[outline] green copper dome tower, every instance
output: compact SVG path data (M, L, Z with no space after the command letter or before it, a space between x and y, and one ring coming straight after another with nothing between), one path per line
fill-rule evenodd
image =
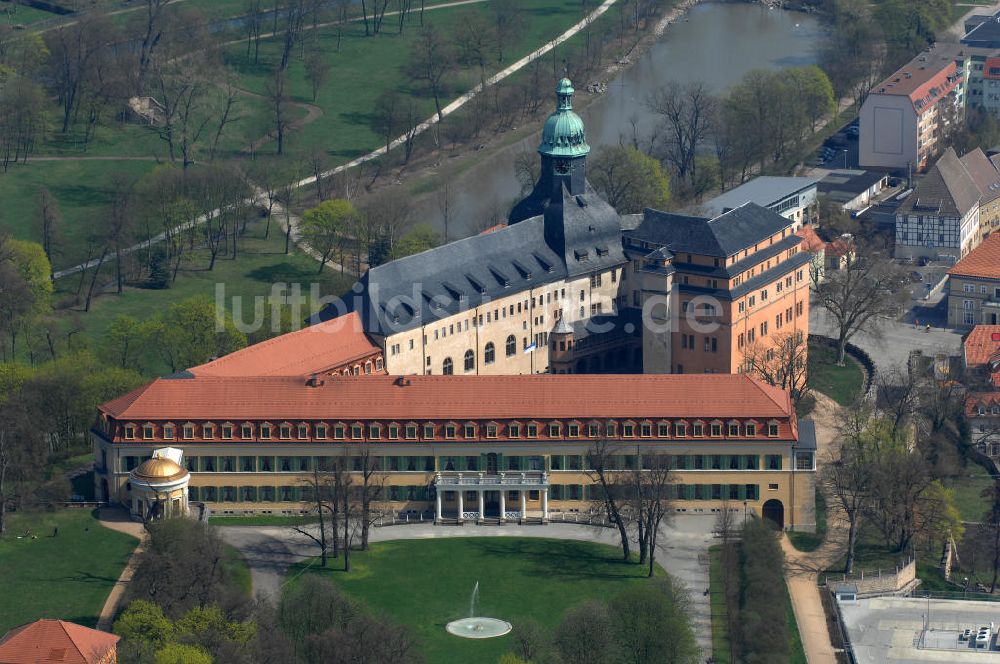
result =
M589 153L590 148L586 141L584 124L581 118L572 111L572 99L575 91L569 79L563 78L559 83L556 91L558 103L557 110L549 116L543 128L542 137L538 150L541 155L556 158L563 158L567 159L584 157Z

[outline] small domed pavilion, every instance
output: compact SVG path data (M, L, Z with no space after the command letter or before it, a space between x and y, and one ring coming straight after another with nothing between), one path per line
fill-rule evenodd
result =
M165 448L154 451L152 458L145 461L131 471L129 476L130 496L129 504L132 517L145 520L188 515L188 488L190 473L181 465L183 451L173 448Z

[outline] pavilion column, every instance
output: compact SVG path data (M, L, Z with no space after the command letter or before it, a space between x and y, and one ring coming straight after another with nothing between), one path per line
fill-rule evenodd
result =
M484 491L479 489L478 494L478 517L477 522L482 523L485 518L485 510Z
M543 522L547 522L549 514L548 513L548 488L546 487L542 489L542 516Z
M439 487L436 491L436 514L435 523L440 523L442 520L442 492Z
M520 514L520 518L523 522L526 518L527 514L527 491L524 489L520 489L520 499L521 503Z
M505 520L506 507L505 502L505 492L501 486L501 490L499 492L499 499L500 523L503 523Z
M463 522L464 505L464 498L463 491L459 490L457 493L458 520L459 524Z

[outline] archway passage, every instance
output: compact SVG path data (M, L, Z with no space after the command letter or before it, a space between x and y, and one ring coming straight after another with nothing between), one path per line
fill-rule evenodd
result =
M763 504L762 513L763 517L771 521L782 531L784 527L784 507L780 500L774 499L770 499Z

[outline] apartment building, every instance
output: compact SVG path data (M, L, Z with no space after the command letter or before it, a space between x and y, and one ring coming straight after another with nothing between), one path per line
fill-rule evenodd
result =
M878 168L908 171L924 171L941 151L941 139L953 124L964 119L965 58L958 48L940 45L923 52L872 89L861 106L859 130L859 161L862 168Z
M682 513L710 513L739 507L794 531L815 528L815 432L811 422L798 421L788 393L746 375L617 375L432 376L220 377L186 373L162 378L99 407L92 435L100 496L134 506L131 478L145 473L153 453L166 447L181 453L184 472L171 465L174 474L186 480L189 500L206 504L216 513L300 513L311 496L307 480L315 469L329 468L336 457L345 458L350 472L358 472L362 452L374 460L382 490L377 507L443 522L547 521L557 512L591 511L599 497L586 458L597 440L611 444L613 470L629 472L660 459L672 467L672 509Z
M1000 234L992 234L982 244L960 261L948 271L948 326L961 329L973 327L977 325L1000 325Z

